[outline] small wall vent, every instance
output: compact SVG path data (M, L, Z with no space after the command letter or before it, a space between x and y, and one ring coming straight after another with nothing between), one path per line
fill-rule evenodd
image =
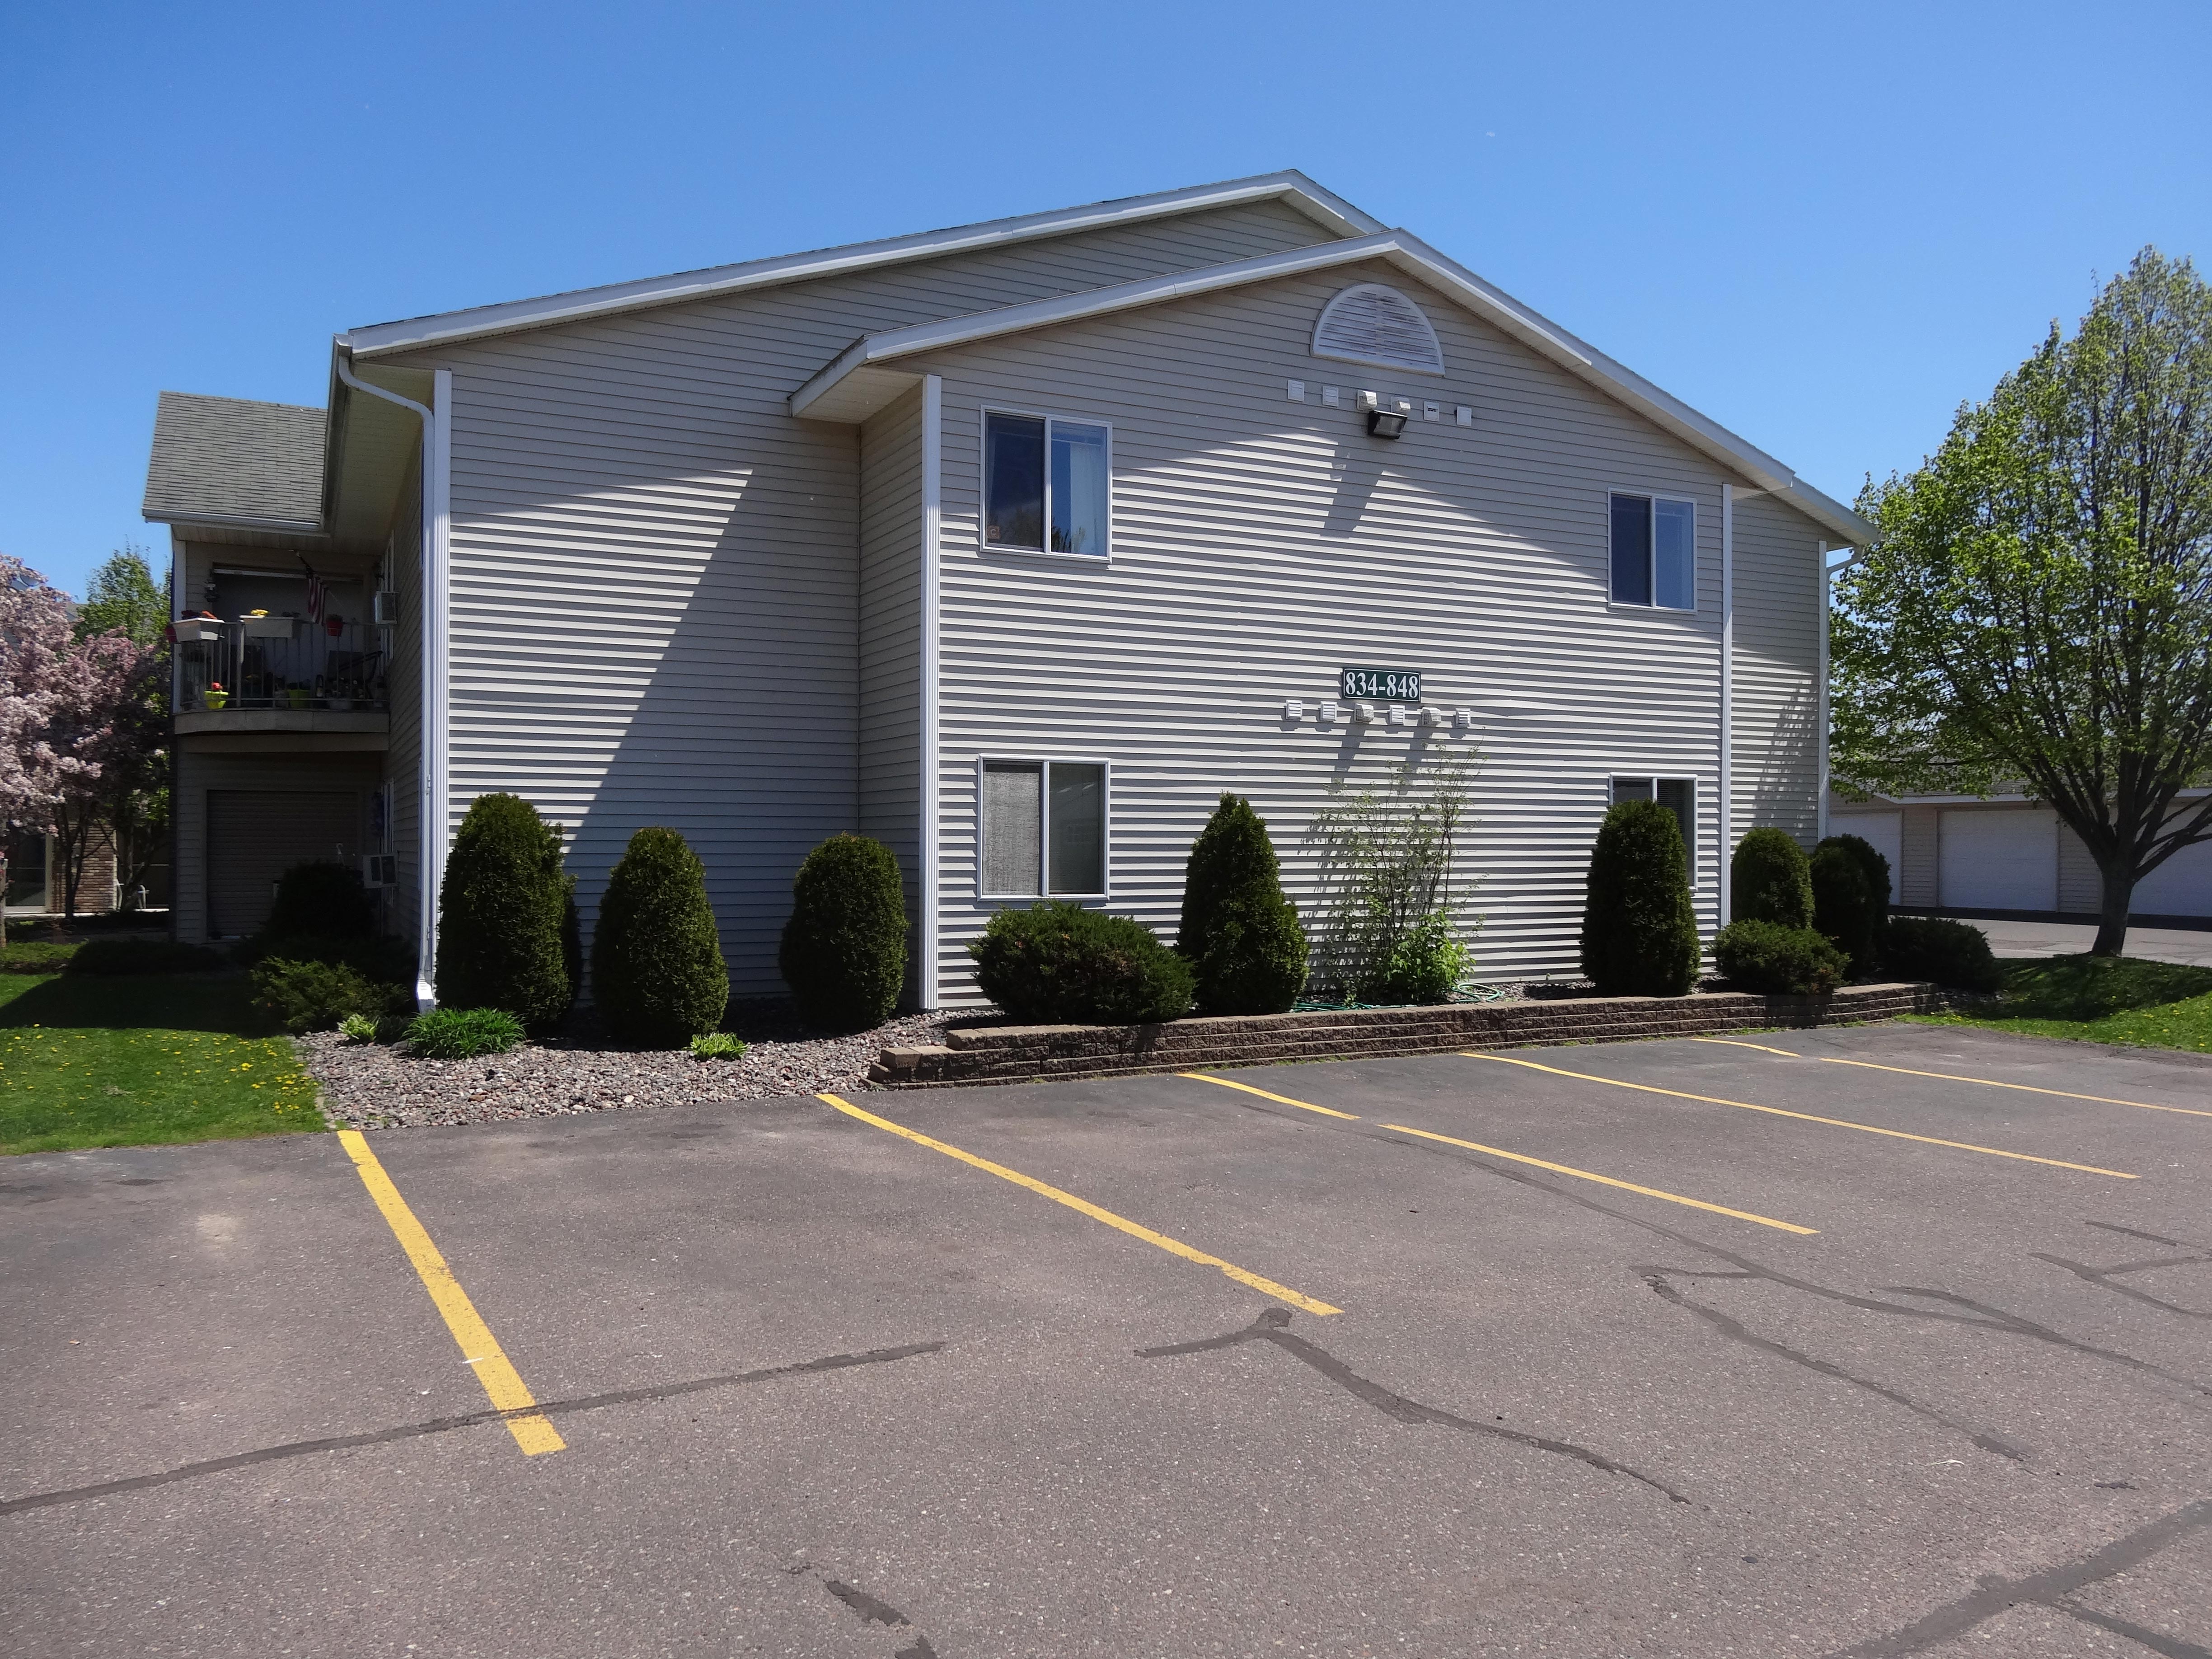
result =
M1311 349L1313 356L1438 374L1446 372L1442 349L1432 327L1419 306L1408 296L1389 286L1370 283L1354 286L1337 294L1324 308L1316 325Z

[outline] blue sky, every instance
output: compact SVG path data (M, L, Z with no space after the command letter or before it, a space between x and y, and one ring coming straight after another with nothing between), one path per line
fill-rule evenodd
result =
M107 551L131 539L165 554L167 533L137 515L158 389L319 404L332 332L369 322L1291 167L1430 241L1848 500L1865 473L1911 466L1940 439L1957 404L1980 395L2145 243L2212 260L2212 101L2202 85L2212 9L2194 3L1782 6L1067 3L1042 6L566 4L36 6L15 0L0 24L0 545L75 591Z

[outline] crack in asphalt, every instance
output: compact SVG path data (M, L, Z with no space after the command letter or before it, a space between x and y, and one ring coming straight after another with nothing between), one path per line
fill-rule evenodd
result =
M1669 1269L1645 1266L1636 1269L1654 1292L1670 1304L1698 1316L1731 1340L1869 1392L1939 1425L1965 1436L1979 1449L2025 1465L2030 1459L2027 1452L2010 1441L1973 1427L1887 1386L1858 1376L1830 1361L1821 1359L1756 1334L1729 1316L1687 1298L1664 1278Z
M1319 1346L1285 1329L1292 1316L1288 1310L1278 1307L1264 1310L1252 1325L1217 1337L1135 1351L1137 1357L1151 1359L1221 1350L1252 1341L1267 1341L1291 1354L1358 1398L1399 1422L1431 1425L1492 1437L1576 1460L1607 1473L1626 1475L1662 1493L1674 1503L1687 1504L1690 1500L1657 1480L1577 1444L1476 1422L1402 1396L1360 1375Z
M2114 1282L2122 1275L2158 1268L2212 1262L2212 1255L2198 1255L2127 1262L2100 1267L2044 1252L2032 1252L2032 1258L2057 1267L2099 1288L2166 1311L2192 1319L2212 1320L2212 1311L2193 1309L2161 1298L2128 1285Z
M147 1489L269 1462L420 1437L526 1416L575 1413L793 1376L898 1361L942 1351L945 1342L930 1342L817 1358L777 1367L642 1387L505 1409L490 1408L361 1433L291 1443L191 1463L156 1473L0 1500L0 1515L82 1501Z
M2020 1604L2035 1604L2124 1637L2171 1659L2212 1659L2212 1650L2071 1602L2071 1595L2146 1561L2191 1531L2212 1524L2212 1500L2200 1500L2150 1522L2087 1557L2014 1580L1984 1575L1973 1593L1939 1608L1903 1629L1837 1653L1832 1659L1901 1659L1961 1636L1981 1623Z

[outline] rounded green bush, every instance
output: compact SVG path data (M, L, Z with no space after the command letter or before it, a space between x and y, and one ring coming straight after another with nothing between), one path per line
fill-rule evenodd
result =
M1899 916L1888 919L1882 938L1881 954L1887 971L1899 981L1929 981L1945 987L1991 994L2002 988L2004 976L1983 931L1965 922L1946 919Z
M1814 896L1814 929L1830 940L1847 959L1847 973L1858 979L1872 978L1878 959L1881 914L1863 861L1849 848L1829 841L1817 846L1809 861L1809 873Z
M521 1023L507 1010L493 1008L461 1009L441 1007L416 1018L406 1028L404 1038L411 1053L421 1059L458 1060L508 1051L521 1042L525 1034Z
M1202 1013L1223 1015L1287 1012L1307 978L1309 945L1293 906L1282 892L1278 859L1264 823L1243 797L1226 793L1193 846L1187 866L1181 926L1175 949L1193 969L1197 1007Z
M983 993L1017 1021L1036 1024L1130 1024L1159 1023L1183 1017L1194 1003L1194 979L1189 965L1134 919L1113 916L1070 902L1047 902L1026 909L1002 909L992 916L982 936L969 945Z
M412 994L404 988L376 982L344 963L270 957L264 958L251 973L258 1002L295 1035L335 1029L350 1014L373 1018L397 1011L403 1003L411 1006Z
M367 938L375 931L375 904L356 869L326 860L294 865L279 878L271 914L262 932L270 936L309 935L330 938Z
M531 1033L544 1035L559 1026L575 995L564 946L563 927L574 883L562 869L561 834L526 800L512 793L493 793L476 797L455 834L441 880L435 973L436 996L441 1006L501 1008L514 1015Z
M1740 840L1731 861L1731 919L1735 921L1760 921L1795 928L1810 927L1814 922L1814 899L1808 856L1796 840L1784 830L1769 827L1752 830Z
M1652 800L1629 800L1613 805L1601 827L1591 856L1581 946L1582 969L1601 995L1685 995L1695 988L1702 956L1687 878L1686 853L1674 812Z
M1416 924L1394 946L1379 980L1357 988L1359 1000L1386 1004L1431 1005L1445 1003L1472 966L1472 951L1454 936L1448 916L1440 911Z
M792 990L799 1016L810 1024L836 1031L861 1031L882 1024L898 1004L906 973L908 927L901 871L891 850L878 841L839 834L811 851L793 880L793 909L781 933L778 968Z
M1844 954L1819 931L1756 920L1735 922L1718 933L1713 944L1716 963L1735 989L1765 994L1820 994L1833 991L1843 981L1847 965Z
M592 996L611 1032L617 1040L646 1048L684 1048L692 1037L717 1029L727 1003L730 984L706 890L703 866L677 830L649 826L633 835L601 898L591 956Z

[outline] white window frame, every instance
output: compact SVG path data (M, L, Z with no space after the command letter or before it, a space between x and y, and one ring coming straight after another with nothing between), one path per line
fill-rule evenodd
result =
M975 889L979 901L1017 900L1079 902L1109 900L1111 896L1113 793L1111 762L1104 757L1075 755L1042 756L1032 753L994 752L977 757L975 767ZM984 887L987 825L985 819L984 772L990 764L1040 767L1038 871L1040 888L1050 889L1050 768L1054 764L1097 767L1101 772L1101 889L1095 892L1077 893L1042 891L1029 893L991 892Z
M1109 420L1069 413L1055 413L998 404L984 404L978 408L978 486L976 527L979 550L994 555L1070 561L1087 566L1110 564L1114 550L1115 505L1115 429ZM988 541L988 419L994 415L1041 420L1046 423L1042 507L1045 545L1042 549L1006 546ZM1054 421L1101 428L1106 432L1106 547L1098 553L1060 551L1049 548L1051 518L1051 425Z
M1695 615L1703 609L1699 582L1702 562L1699 546L1699 504L1693 495L1650 488L1609 486L1605 499L1605 580L1607 606L1638 615L1660 612L1678 616ZM1643 603L1615 598L1613 592L1612 502L1616 496L1645 500L1650 509L1648 544L1645 556L1647 582L1653 599ZM1662 501L1687 506L1691 510L1690 542L1691 555L1690 590L1692 603L1687 608L1662 605L1657 599L1656 562L1657 506Z
M1687 773L1651 775L1617 773L1607 774L1607 809L1619 803L1618 787L1623 783L1643 783L1650 787L1650 799L1657 802L1657 784L1662 781L1686 783L1690 791L1689 814L1690 834L1685 839L1692 890L1698 887L1698 869L1702 842L1697 832L1704 793L1698 776Z

